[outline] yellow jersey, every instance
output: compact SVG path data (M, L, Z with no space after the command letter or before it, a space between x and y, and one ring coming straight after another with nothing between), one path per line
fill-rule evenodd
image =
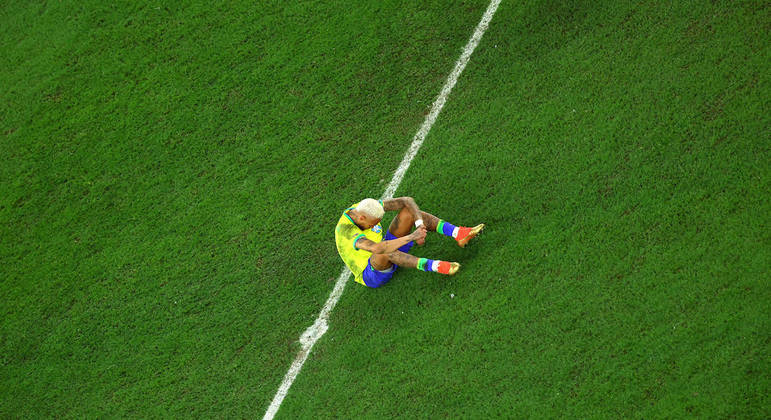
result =
M355 281L364 285L363 276L363 272L367 266L370 257L372 253L355 247L355 243L359 238L364 237L376 243L382 242L384 234L381 224L377 224L370 229L363 230L358 227L347 213L348 211L357 207L359 203L358 202L345 210L338 221L335 231L335 239L338 252L343 261L353 273Z

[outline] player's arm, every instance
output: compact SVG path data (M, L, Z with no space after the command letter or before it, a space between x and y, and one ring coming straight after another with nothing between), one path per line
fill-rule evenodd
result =
M416 222L420 221L422 225L422 215L420 209L415 201L412 197L404 196L406 197L401 197L383 200L383 207L385 211L396 211L400 210L405 207L409 210L413 217Z
M376 243L364 237L359 238L354 244L356 248L365 250L374 254L387 254L395 251L404 245L414 240L416 241L425 238L426 234L426 231L425 227L421 227L409 235L391 240L383 241Z

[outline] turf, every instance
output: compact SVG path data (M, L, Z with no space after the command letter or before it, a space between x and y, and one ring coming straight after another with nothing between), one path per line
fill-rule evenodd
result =
M522 5L504 2L399 192L419 197L422 207L458 224L489 223L486 234L463 251L439 236L414 253L462 261L464 270L450 280L413 272L400 272L391 285L376 292L354 287L333 313L330 332L322 339L282 408L287 418L330 412L333 417L571 417L768 417L769 276L768 193L768 49L762 31L768 27L768 8L747 4L737 8L688 2L677 5L573 2L557 7L533 1Z
M156 7L149 5L56 2L5 5L2 16L2 135L3 151L0 226L2 269L2 361L0 413L36 417L45 415L102 416L230 415L249 418L265 409L294 355L294 340L315 317L340 269L328 225L343 207L382 188L421 118L424 105L434 95L474 19L462 5L449 14L440 4L420 8L384 3L353 8L346 2L288 6L278 3L233 2L219 9L193 2ZM369 156L366 171L355 156Z
M316 317L342 267L334 248L331 231L341 209L365 196L379 196L488 3L484 2L260 3L232 1L218 6L195 2L153 4L66 2L10 2L0 6L0 141L6 157L0 165L0 414L7 417L197 416L254 417L263 414L297 350L296 338ZM769 279L768 36L771 9L764 2L504 2L397 193L414 196L423 208L457 224L489 223L484 236L464 250L437 236L415 254L461 261L463 270L452 279L403 270L382 290L349 285L331 319L331 329L316 346L281 409L278 417L684 417L769 417Z

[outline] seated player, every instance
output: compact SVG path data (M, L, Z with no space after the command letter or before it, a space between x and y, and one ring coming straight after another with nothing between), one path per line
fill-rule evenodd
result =
M415 257L408 253L415 243L422 245L428 231L437 232L455 239L459 246L463 247L483 229L484 223L472 228L466 227L457 227L419 209L414 199L410 197L402 197L380 201L368 198L346 209L339 219L335 231L336 246L341 257L353 274L355 281L372 288L379 287L390 281L398 266L451 275L455 274L460 267L459 263ZM399 211L384 236L380 223L385 211ZM415 230L410 233L414 225Z

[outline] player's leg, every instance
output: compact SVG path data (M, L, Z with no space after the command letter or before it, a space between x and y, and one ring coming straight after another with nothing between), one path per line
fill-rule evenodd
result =
M429 271L452 275L456 273L460 267L460 264L456 262L450 262L438 260L433 260L425 258L419 258L409 254L399 251L395 251L389 254L384 254L372 255L370 258L370 265L375 269L382 272L390 271L392 264L398 265L399 267L412 268L418 269L424 271ZM387 261L385 264L383 261L384 256Z
M388 232L389 232L396 237L402 237L411 233L415 219L409 210L405 207L400 210L389 226ZM431 230L428 225L428 221L424 219L427 229Z
M398 237L402 237L410 233L413 222L413 217L405 207L399 212L390 225L386 233L384 240L392 240ZM370 264L374 269L382 272L389 271L392 267L392 262L387 254L373 254L370 258ZM414 244L414 242L410 242L399 248L399 251L406 254Z
M388 230L396 237L401 237L411 233L415 220L411 212L405 207L400 210L400 211L391 223ZM429 213L421 211L421 216L428 231L437 231L437 227L440 219Z
M460 264L456 262L450 262L438 260L432 260L424 258L419 258L409 254L399 251L395 251L387 255L390 262L401 267L414 268L424 271L428 271L451 275L456 273L460 267Z
M386 271L392 268L392 263L389 258L387 254L372 254L370 258L369 262L372 267L373 268L379 271Z
M370 265L375 269L381 271L386 271L391 269L393 263L394 264L405 267L414 268L417 266L417 258L407 254L414 245L412 241L400 247L396 253L404 255L411 258L405 259L404 257L398 258L396 262L392 258L392 254L374 254L370 256ZM390 232L390 227L385 236L384 240L393 240L397 238L397 236Z
M374 269L382 272L391 270L393 264L403 267L410 268L415 268L425 271L429 271L438 272L444 274L455 274L461 265L456 262L451 262L414 257L408 253L414 244L414 241L404 245L397 251L387 254L372 255L370 258L370 264ZM408 208L403 208L392 221L386 234L385 240L390 240L408 235L412 231L414 224L414 218ZM440 221L437 217L425 212L420 212L427 230L435 231Z
M377 254L370 257L368 264L362 274L363 281L369 288L377 288L382 286L389 282L395 272L397 267L389 261L386 255L382 254Z
M370 258L369 263L373 269L383 273L387 273L392 272L393 264L407 268L415 268L424 271L438 272L444 274L455 274L461 266L456 262L450 262L439 260L433 260L425 258L419 258L402 251L395 251L388 254L373 254Z
M434 231L450 237L454 238L461 247L465 247L467 243L481 232L485 225L481 224L474 227L455 226L427 212L421 211L421 216L428 231ZM388 230L396 237L401 237L410 233L414 224L415 219L407 208L403 208L393 220Z

